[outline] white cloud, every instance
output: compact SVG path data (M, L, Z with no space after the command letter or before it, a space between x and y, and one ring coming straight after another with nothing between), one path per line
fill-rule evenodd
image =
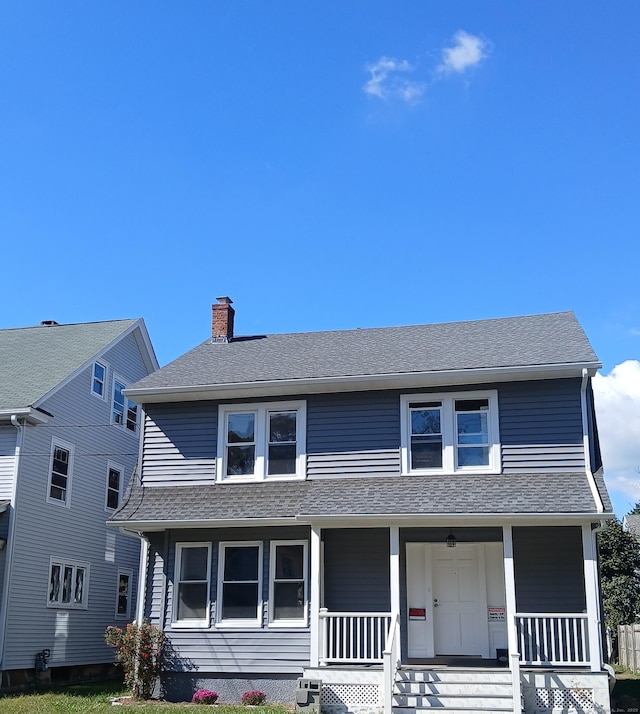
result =
M603 460L608 487L629 496L634 502L640 499L640 361L628 360L614 367L608 375L596 374L593 380L594 395Z
M442 52L442 61L436 71L443 74L456 72L461 74L468 68L478 65L483 59L487 57L487 43L479 37L470 34L460 29L454 36L454 40L455 44L451 47L444 48Z
M383 56L376 63L367 65L366 69L372 75L362 88L364 92L383 100L394 98L407 102L412 102L418 100L426 90L426 85L421 82L409 80L399 74L414 71L414 67L406 60L400 60Z

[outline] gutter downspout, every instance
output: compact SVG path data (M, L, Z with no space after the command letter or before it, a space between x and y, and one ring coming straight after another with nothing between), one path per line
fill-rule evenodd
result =
M589 378L587 369L583 368L582 373L581 392L581 408L583 439L583 444L586 474L596 508L596 512L600 514L604 512L603 502L597 487L591 467L591 458L589 428L586 395L586 390Z
M15 537L16 505L18 485L18 478L24 430L24 425L19 422L17 415L11 414L11 423L17 430L15 450L15 459L13 473L13 480L9 511L9 518L2 595L2 599L0 603L0 672L4 670L6 625L8 617L9 593L14 546ZM2 680L0 675L0 689Z

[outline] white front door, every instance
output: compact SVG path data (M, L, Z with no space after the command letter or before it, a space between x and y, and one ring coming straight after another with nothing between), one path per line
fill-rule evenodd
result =
M407 543L407 582L408 654L410 658L429 658L439 655L470 655L489 657L489 635L487 617L487 591L484 544L458 543L455 548L448 548L445 544Z
M459 544L454 548L441 544L432 544L433 619L434 623L434 648L436 655L471 655L484 656L488 649L487 609L484 561L480 567L480 550L484 550L479 544Z

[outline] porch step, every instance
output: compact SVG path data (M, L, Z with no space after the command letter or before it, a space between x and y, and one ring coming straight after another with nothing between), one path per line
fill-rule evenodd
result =
M511 673L506 669L453 669L449 668L407 669L398 669L394 685L393 706L394 714L428 714L429 712L440 711L447 714L479 714L513 712Z

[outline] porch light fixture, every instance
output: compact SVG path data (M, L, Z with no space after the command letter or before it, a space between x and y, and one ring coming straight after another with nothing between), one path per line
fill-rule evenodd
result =
M457 541L456 537L454 535L450 529L450 532L445 541L447 547L456 547Z

